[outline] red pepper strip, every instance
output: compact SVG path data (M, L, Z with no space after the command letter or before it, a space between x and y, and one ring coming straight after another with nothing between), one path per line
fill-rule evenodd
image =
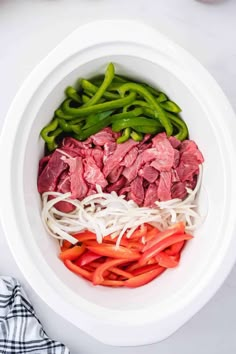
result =
M145 224L147 228L147 232L151 231L154 227L155 228L157 229L157 228L147 223Z
M146 273L147 272L157 269L159 269L160 267L160 265L157 263L153 264L151 264L140 267L136 269L132 272L133 276L135 276ZM162 268L163 268L162 266L161 269Z
M160 252L164 250L168 247L169 247L173 244L184 240L189 240L193 238L193 236L188 234L179 234L177 235L173 235L166 238L156 244L152 247L146 251L145 251L141 257L138 262L140 265L144 265L149 259L155 256Z
M132 278L133 276L132 274L121 269L117 267L113 267L109 269L110 271L127 279Z
M185 226L183 222L180 222L172 226L166 230L157 234L156 237L149 241L143 248L143 252L144 252L151 248L156 244L165 239L175 234L183 234L185 231Z
M179 254L179 253L182 249L185 243L185 241L180 241L182 242L179 242L170 246L170 248L165 251L166 253L167 254L171 256L173 256L177 254Z
M100 285L104 286L115 287L120 287L124 286L124 282L123 281L113 280L109 280L107 279L103 281Z
M114 274L115 273L111 273L108 275L108 279L111 280L117 280L118 279L118 275Z
M132 288L134 288L142 286L148 283L158 276L159 275L166 269L162 267L160 267L158 268L145 273L135 276L132 278L124 281L124 286Z
M89 231L86 231L84 232L79 233L71 235L79 241L79 242L83 242L87 240L96 240L96 234Z
M59 254L59 257L62 261L67 260L74 260L78 258L85 250L85 246L83 245L81 246L75 246L64 251Z
M78 275L83 277L87 279L88 280L92 281L92 273L84 269L81 269L83 268L77 266L71 261L67 259L67 260L64 261L65 266L71 271Z
M92 262L102 257L102 256L96 254L96 253L89 251L87 251L83 253L76 262L77 265L79 266L83 266L90 263L91 262Z
M62 252L68 249L72 246L72 243L67 240L63 240L62 247L61 245L61 250Z
M92 273L93 273L95 268L94 268L88 264L89 265L86 265L82 267L83 269L88 271Z
M140 226L142 227L137 228L128 239L132 240L136 239L140 239L142 237L146 235L147 231L147 226L148 225L144 224L142 225Z
M100 244L102 245L91 246L87 246L88 249L93 252L99 254L97 255L105 256L113 258L120 258L128 260L135 260L140 258L140 253L134 250L128 249L120 245L118 249L116 249L116 246L111 244Z
M145 243L149 242L149 241L154 239L159 235L160 231L158 228L154 228L154 227L150 230L149 230L145 236Z
M117 266L127 261L123 259L112 259L114 260L109 260L102 264L94 271L92 280L94 285L98 285L102 283L104 280L104 272L108 270L113 267Z
M167 268L173 268L177 266L179 262L172 257L171 257L164 252L159 252L155 257L156 261L158 262L160 266Z
M103 242L108 243L116 244L117 240L117 238L112 239L110 235L105 237L104 236ZM122 245L126 247L128 247L129 243L129 241L123 238L122 238L120 242L120 245Z

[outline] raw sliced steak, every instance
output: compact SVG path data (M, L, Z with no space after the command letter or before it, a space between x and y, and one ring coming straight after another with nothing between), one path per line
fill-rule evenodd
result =
M109 156L105 163L103 170L104 177L106 178L114 168L118 168L117 167L126 155L132 148L133 147L138 144L138 143L130 139L124 143L121 144L117 144L116 150L115 150L113 154Z
M142 182L143 181L141 177L137 176L135 179L131 184L130 196L133 201L140 206L143 204L144 198L144 190Z
M101 186L103 188L107 186L108 184L107 180L104 178L103 174L97 165L92 157L90 156L91 157L87 157L84 161L84 178L86 182L90 184L95 186L97 184Z
M144 206L149 207L154 207L155 205L155 203L158 199L158 188L156 184L155 183L151 183L148 187L145 194L144 205Z
M185 188L185 183L181 182L176 182L178 183L174 183L171 188L171 196L174 200L174 198L184 199L187 195L186 186Z
M172 199L171 198L171 171L167 172L164 171L160 173L160 178L158 188L158 198L160 201L164 201Z
M74 158L70 158L66 159L67 164L68 162L69 168L71 187L71 194L72 192L71 198L82 200L87 194L88 190L88 187L84 179L84 175L83 160L81 157L76 157Z
M68 164L67 163L63 161L62 156L63 156L59 151L55 150L52 154L51 157L41 173L38 177L38 181L37 181L39 193L43 193L49 191L56 191L58 181L61 174L68 168Z
M146 164L143 168L139 170L138 174L142 177L147 181L150 183L153 183L158 178L159 174L159 173L156 169L152 167L148 164Z

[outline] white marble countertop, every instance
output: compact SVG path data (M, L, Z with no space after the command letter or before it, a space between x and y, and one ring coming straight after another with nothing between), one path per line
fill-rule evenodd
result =
M139 19L153 25L195 55L212 74L221 86L236 111L236 48L235 44L236 28L236 0L226 0L214 5L205 5L194 0L60 0L0 0L0 129L2 126L5 115L13 98L23 81L36 64L68 34L78 26L94 19L127 18ZM26 281L16 265L11 255L5 240L2 229L0 227L0 274L16 276L23 284L47 332L50 336L67 344L73 354L92 354L96 353L111 354L200 354L220 354L224 352L228 354L236 354L236 308L235 304L236 282L236 266L233 270L223 286L212 300L193 318L175 334L163 342L144 347L128 348L109 347L98 342L82 332L53 312L35 293ZM4 166L1 166L1 173L4 173Z

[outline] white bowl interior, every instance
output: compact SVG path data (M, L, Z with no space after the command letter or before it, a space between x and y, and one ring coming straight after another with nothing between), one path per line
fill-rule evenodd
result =
M25 204L31 231L32 240L41 256L47 263L57 277L75 294L93 303L108 309L130 310L158 305L177 294L181 293L197 279L206 270L216 246L220 245L226 235L220 234L220 226L224 215L225 179L223 168L223 162L219 140L213 128L212 119L202 103L198 101L188 87L175 75L162 65L158 65L145 58L129 55L129 51L124 48L122 52L115 55L103 55L91 61L83 62L82 54L78 54L65 61L63 73L58 66L38 89L24 113L21 126L29 132L23 158L23 175ZM203 224L195 234L195 238L187 244L178 268L166 271L162 276L146 286L136 289L111 289L98 286L94 287L90 283L68 271L58 258L59 247L58 242L50 237L45 231L40 218L41 202L36 183L37 179L38 161L43 155L43 141L39 137L40 130L52 117L54 111L64 99L64 89L69 85L76 85L78 78L88 78L104 72L106 66L109 61L113 62L119 74L125 75L147 83L165 92L170 98L178 103L183 110L182 115L189 127L190 137L196 141L206 160L204 168L202 187L199 197L199 208L205 219ZM24 242L29 242L29 235L24 235ZM211 173L214 169L214 179ZM217 188L220 184L222 188ZM59 289L63 293L64 289Z

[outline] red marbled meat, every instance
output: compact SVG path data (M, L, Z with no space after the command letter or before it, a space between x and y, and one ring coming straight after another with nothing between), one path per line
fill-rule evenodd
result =
M82 143L70 137L65 137L59 148L48 156L42 158L39 163L38 182L38 191L42 193L49 191L57 191L62 193L71 192L71 197L81 200L87 196L96 193L96 185L100 185L103 191L109 193L114 191L120 195L124 195L127 200L132 199L140 206L154 207L156 200L163 201L175 198L184 199L187 193L186 188L195 188L200 165L204 160L195 142L191 140L180 141L174 137L167 138L166 133L161 133L152 138L149 134L145 136L142 142L136 142L131 139L122 144L115 143L118 135L109 128L105 128ZM58 203L59 210L69 211L67 203Z

